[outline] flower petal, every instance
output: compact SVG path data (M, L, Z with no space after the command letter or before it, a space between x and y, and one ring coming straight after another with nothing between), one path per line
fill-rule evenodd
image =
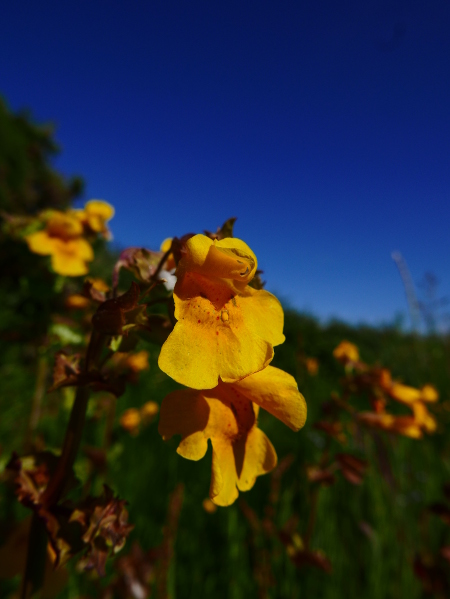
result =
M88 273L88 268L85 262L92 260L94 256L92 248L88 242L81 238L66 241L59 239L55 239L56 242L52 254L52 264L53 270L59 274L67 276L80 276Z
M88 268L84 259L77 256L58 252L52 255L52 267L55 272L64 276L81 276L88 273Z
M246 284L253 278L257 268L257 260L255 255L249 247L242 240L234 238L226 238L220 241L212 240L204 235L198 234L187 240L186 245L187 253L180 262L178 276L187 271L195 271L205 276L217 278L230 279Z
M233 446L230 442L220 438L212 438L212 444L213 448L211 480L209 496L216 505L223 506L231 505L235 501L239 494L236 484L237 477L233 450Z
M202 389L210 389L216 387L220 376L223 381L230 382L238 380L266 367L273 357L273 342L280 343L284 337L281 332L282 326L282 310L275 298L266 292L251 289L244 295L233 293L226 281L212 280L195 273L186 273L182 280L177 282L174 290L176 326L162 347L158 362L160 369L180 383L191 388ZM266 321L260 323L252 316L252 305L260 315L262 305L277 306L265 314Z
M210 415L210 408L207 402L197 390L179 390L171 393L164 398L161 407L158 431L164 440L170 439L173 435L178 434L182 435L182 440L177 450L179 454L188 459L198 460L205 456L207 449L207 437L205 433Z
M303 396L298 390L297 384L294 378L287 373L277 368L268 365L266 368L241 380L234 383L233 386L235 387L251 401L257 404L295 431L299 430L305 424L307 413L307 408L305 400Z
M392 398L398 401L409 404L421 399L421 391L415 388L399 383L393 382L388 391L388 392Z
M114 217L115 211L113 206L103 200L96 200L94 199L87 202L85 206L85 209L89 216L95 216L100 218L103 222L108 221Z
M242 462L242 468L237 481L238 490L245 491L250 490L254 485L257 477L271 471L277 465L277 457L276 452L272 444L264 432L255 426L249 432L246 438L241 439L233 446L236 466L240 460L239 452L244 450L244 454Z
M59 240L53 237L50 237L46 230L42 231L39 231L31 234L26 237L25 238L31 252L41 255L50 255L54 252Z
M245 294L241 299L241 303L242 316L248 328L274 346L281 344L285 341L285 337L283 333L284 317L282 306L276 297L270 293L264 290L257 290L250 287L246 287Z

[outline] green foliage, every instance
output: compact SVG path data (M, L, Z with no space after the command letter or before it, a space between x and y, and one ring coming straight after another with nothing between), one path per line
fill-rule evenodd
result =
M53 129L50 125L40 126L34 124L27 113L14 114L9 111L4 101L0 100L0 210L17 214L34 214L45 208L63 209L69 206L72 200L81 193L83 185L82 181L78 176L66 182L60 174L50 166L52 158L58 154L59 150L53 138Z
M136 526L122 552L127 552L136 539L146 549L158 546L163 540L162 524L167 516L169 496L179 482L185 484L185 497L169 579L177 597L258 597L258 561L265 552L269 555L274 585L268 591L270 597L320 597L361 596L373 599L421 597L421 587L413 572L412 565L415 553L422 548L421 528L424 524L425 506L440 499L442 484L450 478L450 456L447 435L450 414L441 406L437 415L439 426L437 434L420 441L381 435L381 449L367 436L351 440L344 450L357 455L363 453L371 465L361 486L353 487L339 475L335 485L324 489L320 496L312 547L323 550L332 563L333 571L330 575L311 567L297 569L291 562L281 542L263 532L255 533L243 513L239 503L211 514L204 512L202 501L208 494L211 454L199 462L189 462L176 454L176 439L164 444L153 423L134 438L118 426L117 418L126 408L139 407L150 400L159 402L178 385L157 369L158 346L146 345L151 353L151 369L117 401L116 416L108 457L107 484L129 502L130 522ZM275 521L281 528L293 515L299 519L298 531L304 535L311 510L310 486L305 475L306 465L315 463L323 449L324 439L313 426L320 417L322 404L337 387L343 371L330 354L343 337L357 344L365 361L389 367L408 384L420 385L431 382L440 389L442 406L450 397L450 339L440 337L420 337L388 329L353 328L341 323L322 326L312 318L288 310L286 317L286 343L277 349L275 363L295 376L307 400L309 413L306 428L295 434L267 414L261 412L260 425L272 441L280 459L292 453L295 461L282 479L281 490ZM24 435L33 393L33 362L18 364L15 355L11 354L3 368L7 384L0 396L0 434L4 461ZM68 413L64 408L63 394L56 392L45 397L40 430L47 447L60 446ZM99 447L104 443L105 417L94 395L83 442L85 446ZM260 477L253 490L240 496L260 518L264 518L271 478ZM75 575L70 585L59 597L98 596L88 576ZM299 357L304 352L319 359L319 374L314 377L309 375ZM13 498L4 497L0 505L2 520L13 510ZM437 546L441 529L435 517L430 528L431 541ZM89 465L82 453L78 461L77 473L89 472ZM100 491L102 478L96 473L89 483ZM390 482L382 459L385 452L394 482ZM340 451L335 441L331 449Z

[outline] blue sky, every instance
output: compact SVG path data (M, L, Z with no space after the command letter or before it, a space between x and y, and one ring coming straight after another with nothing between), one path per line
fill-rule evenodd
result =
M13 109L29 107L37 121L54 121L63 152L56 165L66 174L82 174L86 181L86 198L105 198L117 207L112 227L117 244L157 247L164 237L214 229L230 216L238 216L235 233L253 248L265 273L267 288L300 309L306 309L324 320L334 316L353 322L385 323L406 308L402 283L390 255L394 249L402 252L417 283L428 270L438 275L440 295L450 295L450 109L450 4L448 0L286 1L206 1L63 2L14 2L2 8L0 28L0 91Z

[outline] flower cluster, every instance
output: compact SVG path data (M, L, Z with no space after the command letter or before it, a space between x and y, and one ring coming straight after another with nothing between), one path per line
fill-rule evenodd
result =
M104 201L92 200L87 203L83 209L64 212L53 210L45 211L38 216L36 224L44 228L29 234L25 238L29 248L33 253L51 256L52 269L57 273L66 276L80 276L88 273L88 267L87 263L93 260L94 254L90 241L100 235L109 240L110 234L106 224L114 215L114 208Z
M436 420L428 411L427 404L436 402L440 396L432 385L426 385L419 389L408 386L398 381L393 380L390 371L385 368L369 366L360 360L358 348L348 341L342 341L333 353L335 358L345 365L347 373L344 383L344 387L349 394L355 391L368 393L372 406L372 410L358 413L357 418L359 422L367 426L380 429L412 438L421 438L425 432L432 433L436 430ZM410 412L406 414L395 414L387 410L389 399L408 408Z
M284 341L282 308L275 296L262 289L255 289L249 285L257 270L257 257L244 242L235 238L212 239L204 235L194 235L184 242L176 272L177 280L174 291L176 325L163 346L159 358L159 367L175 380L189 388L173 392L164 399L161 408L159 431L165 441L178 433L182 438L177 450L180 455L190 460L199 460L206 454L208 438L213 446L210 497L216 505L226 506L234 502L238 495L238 490L245 491L253 487L256 477L272 470L277 462L276 453L268 438L256 425L260 406L296 431L303 427L306 417L306 404L292 376L269 365L274 355L274 347Z

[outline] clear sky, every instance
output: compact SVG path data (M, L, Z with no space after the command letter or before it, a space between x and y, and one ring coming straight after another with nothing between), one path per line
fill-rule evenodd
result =
M384 323L406 308L402 284L390 254L394 249L403 252L416 283L430 270L440 279L439 295L450 295L450 2L446 0L395 0L189 1L155 0L119 2L112 0L44 1L21 0L3 5L0 23L0 91L13 109L29 107L37 121L54 121L63 152L56 165L65 173L85 176L87 197L105 198L117 208L111 225L117 244L157 247L165 237L215 228L231 215L239 217L234 232L254 249L270 289L299 309L306 309L324 319L334 316L353 322Z

